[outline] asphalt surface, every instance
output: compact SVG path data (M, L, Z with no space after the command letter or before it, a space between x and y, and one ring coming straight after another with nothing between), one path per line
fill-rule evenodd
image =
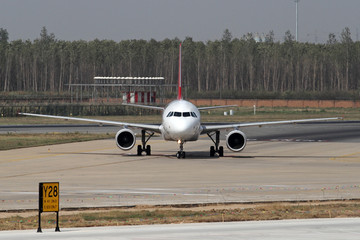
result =
M279 141L299 141L332 142L360 142L360 121L342 121L338 122L330 122L308 123L292 125L281 125L265 126L261 128L246 128L242 129L247 135L250 140L265 141L273 140L274 141L278 140Z
M313 239L322 240L336 240L340 239L355 240L360 239L360 230L359 226L360 222L360 218L351 218L349 219L322 219L300 220L267 221L245 222L213 223L191 224L155 225L143 226L104 227L98 228L83 228L61 229L61 232L55 232L49 229L43 231L43 233L38 233L34 230L0 232L0 238L8 240L20 240L25 239L29 240L46 239L56 239L60 240L77 239L97 240L108 239L122 239L126 240L135 239L145 239L149 240L156 239L215 239L247 239L286 240L290 239L295 240Z

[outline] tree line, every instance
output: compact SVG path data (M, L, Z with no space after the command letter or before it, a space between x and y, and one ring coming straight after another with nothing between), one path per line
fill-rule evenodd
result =
M331 33L327 42L322 44L296 42L290 32L286 32L283 41L274 41L274 35L271 31L267 36L259 41L251 34L238 38L234 38L229 30L225 30L221 39L207 42L195 41L189 37L182 41L182 51L183 55L182 70L183 82L187 87L189 92L195 95L199 95L209 92L229 93L240 92L270 92L274 93L295 92L324 92L349 91L358 92L360 85L360 43L352 40L349 28L345 28L339 37ZM117 42L111 40L75 41L64 41L58 39L44 27L41 31L39 38L33 41L27 40L17 40L9 42L7 30L0 28L0 90L4 92L17 91L44 92L65 92L71 90L68 84L93 83L94 76L131 76L135 77L150 76L164 76L166 84L176 84L178 71L178 47L181 41L177 39L166 39L161 41L151 40L129 40ZM176 90L169 87L168 91Z

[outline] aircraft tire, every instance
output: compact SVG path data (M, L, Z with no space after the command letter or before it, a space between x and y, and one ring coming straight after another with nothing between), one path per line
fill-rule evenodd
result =
M223 146L220 146L219 149L219 157L223 157L224 155L224 150Z
M212 146L210 148L210 157L214 157L215 153L215 148L216 147Z
M146 153L147 155L151 155L151 147L152 146L148 145L146 147Z
M178 159L183 158L187 157L186 156L185 152L183 151L178 151L176 155L176 156Z
M139 145L137 147L137 155L140 156L142 155L142 147L143 146Z

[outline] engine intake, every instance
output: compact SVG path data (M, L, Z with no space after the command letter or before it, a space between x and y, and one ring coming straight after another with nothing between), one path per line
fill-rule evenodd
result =
M227 135L226 140L227 147L232 151L236 152L240 152L241 151L245 148L247 140L245 133L242 132L238 130L233 130Z
M129 150L133 148L136 142L136 137L133 131L132 131L128 129L123 129L119 131L118 131L115 138L116 139L116 143L119 148L123 150Z

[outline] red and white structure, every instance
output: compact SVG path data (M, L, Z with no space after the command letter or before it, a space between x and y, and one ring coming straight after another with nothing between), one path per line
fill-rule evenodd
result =
M160 86L164 85L164 77L106 77L98 76L94 78L96 85L109 87L113 86L114 87L121 87L122 91L122 97L123 103L141 103L148 104L155 103L157 99L157 91Z

